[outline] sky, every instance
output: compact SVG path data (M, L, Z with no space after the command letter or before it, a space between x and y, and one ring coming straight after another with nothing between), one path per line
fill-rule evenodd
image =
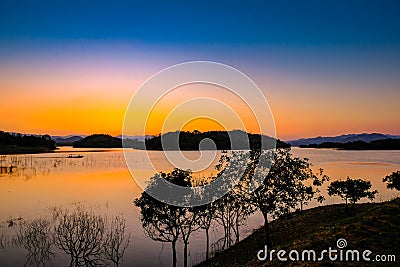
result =
M154 1L0 1L0 130L17 132L59 135L103 133L121 135L125 111L131 98L142 83L151 76L169 66L193 60L215 61L234 67L249 76L259 87L268 101L275 120L277 136L284 140L306 137L368 132L400 134L400 106L398 102L400 95L400 3L395 1ZM165 107L173 108L177 99L185 99L208 92L222 99L231 99L223 91L209 88L192 87L175 93L165 97L162 111L167 112ZM205 130L219 129L220 124L199 120L183 127L188 130L198 129ZM149 134L159 134L161 119L149 129ZM233 107L240 113L244 110L243 105L232 99ZM248 131L257 132L256 124L249 122ZM229 125L229 118L227 128L235 128L236 125ZM216 114L223 112L215 108Z

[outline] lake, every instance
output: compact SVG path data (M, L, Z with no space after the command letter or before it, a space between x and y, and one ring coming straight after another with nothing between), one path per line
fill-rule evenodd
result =
M99 214L116 215L122 212L126 219L127 230L132 237L121 266L170 266L172 262L171 257L171 248L169 243L163 244L152 240L145 236L140 221L140 210L133 205L133 201L140 196L142 190L135 182L127 168L122 149L76 149L69 147L62 147L57 153L26 155L8 155L1 158L0 165L5 166L14 165L18 167L14 171L0 174L0 233L7 235L12 235L16 227L8 227L9 219L14 221L20 218L27 220L49 216L49 209L56 207L72 208L78 205L83 206ZM388 190L382 182L383 177L395 171L400 170L400 151L340 151L328 149L307 149L293 148L292 152L295 156L308 158L315 168L323 168L331 180L344 179L348 176L352 178L360 178L372 181L374 189L379 191L375 201L385 201L397 196L399 192ZM12 247L0 250L0 266L25 266L25 249ZM205 259L205 240L203 232L198 232L191 237L189 247L189 263L194 264ZM262 217L258 214L254 214L249 219L246 226L242 227L242 237L246 236L263 223ZM151 150L150 155L155 161L157 170L170 171L173 167L166 162L162 152ZM60 251L55 251L55 257L50 261L46 262L46 266L67 266L69 262L69 257ZM145 160L146 151L132 150L128 153L139 163ZM218 172L212 167L218 162L219 152L210 167L195 175L214 175ZM222 237L222 233L217 228L211 232L211 243ZM144 177L151 177L154 171L146 169L136 170ZM199 152L191 151L185 151L185 155L193 160L199 156ZM328 196L324 204L341 203L340 199ZM178 244L178 266L182 266L182 244ZM70 153L83 154L84 158L67 158ZM314 207L317 203L311 203L308 207Z

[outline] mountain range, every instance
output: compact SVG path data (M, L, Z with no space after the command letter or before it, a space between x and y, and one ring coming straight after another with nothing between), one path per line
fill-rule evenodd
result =
M385 139L392 138L396 139L400 138L400 135L394 135L378 133L363 133L359 134L347 134L336 136L321 136L309 138L304 138L293 140L285 141L292 146L296 146L314 144L320 144L325 142L348 143L346 142L360 141L369 142L381 139ZM52 139L59 145L72 145L72 143L80 140L87 136L83 135L69 135L67 136L52 136ZM119 135L115 138L125 139L129 139L133 140L142 141L154 137L152 136L137 136Z
M320 144L326 142L345 143L349 142L360 141L369 142L382 139L386 139L391 138L396 139L400 138L400 135L395 135L376 133L362 133L360 134L347 134L336 136L324 136L326 137L321 136L310 138L303 138L295 140L286 141L286 143L288 143L292 146L296 146L314 144Z

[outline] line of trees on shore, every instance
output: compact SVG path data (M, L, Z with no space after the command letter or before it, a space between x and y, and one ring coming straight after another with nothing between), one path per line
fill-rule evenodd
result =
M300 145L299 148L333 148L343 150L400 150L400 139L386 138L388 139L383 139L367 142L359 140L360 141L355 141L343 143L335 142L324 142L320 144L316 144Z
M31 135L25 135L18 133L10 133L2 131L0 131L0 148L3 147L3 148L8 147L31 147L44 148L49 150L53 150L56 149L56 145L49 135L37 135L39 136Z
M196 130L192 131L183 131L171 132L148 139L145 140L146 149L151 150L176 150L174 146L169 146L168 142L163 143L162 139L169 140L177 139L179 143L179 150L199 150L202 141L208 139L212 140L216 147L202 147L204 149L232 150L231 144L234 143L237 148L235 149L241 149L256 148L262 142L270 148L274 147L283 148L289 148L290 145L280 140L264 135L248 133L239 130L227 131L212 131L202 132ZM248 143L244 142L248 140Z
M222 155L217 169L219 172L216 177L194 177L190 170L175 169L169 173L160 173L151 178L148 188L156 187L159 180L155 177L160 177L179 186L190 187L207 184L221 176L228 167L232 157L241 158L246 169L239 182L224 196L206 205L194 207L182 207L167 204L150 196L145 190L140 197L133 202L141 211L141 221L145 234L153 240L171 244L172 252L172 265L177 266L176 246L177 242L183 242L183 259L184 267L188 266L188 246L190 237L194 232L203 231L205 235L205 254L207 259L215 253L228 248L240 241L240 227L244 225L249 216L257 211L261 213L264 219L265 239L267 245L272 246L271 231L269 226L270 220L290 215L294 212L301 212L308 203L313 200L322 203L325 199L321 193L321 186L330 179L320 168L316 173L312 169L312 164L305 158L294 157L288 149L278 149L274 155L255 150L248 152L233 152L230 156ZM346 212L350 203L354 209L355 204L362 198L374 199L377 191L371 190L372 182L359 179L352 179L348 177L346 181L334 181L327 187L328 195L341 197L346 204ZM384 182L388 182L388 188L400 188L400 171L384 178ZM216 242L210 245L210 229L218 224L223 230L223 236ZM263 157L274 161L270 168L257 165ZM257 182L255 191L249 191L250 187L253 182ZM188 198L199 197L194 189L191 195L187 195ZM243 157L243 153L249 153L248 157Z
M169 173L160 173L151 178L147 189L158 186L158 175L170 182L180 186L191 187L209 183L221 176L228 167L232 157L241 158L246 169L239 182L224 196L206 205L194 207L184 207L169 205L160 200L156 200L145 191L134 203L141 211L141 220L143 228L147 236L154 240L166 243L171 243L173 257L172 262L173 266L177 266L176 247L177 242L181 241L184 246L184 267L188 266L187 260L189 238L194 232L202 230L205 234L206 246L206 260L210 257L209 231L213 225L220 225L225 230L222 238L212 245L212 251L219 251L230 247L240 241L240 226L244 225L249 216L257 211L261 212L264 218L264 227L269 228L269 217L277 218L301 209L313 199L322 202L324 198L320 193L320 186L330 178L324 174L322 169L314 173L308 160L291 156L290 149L279 149L274 156L269 152L265 153L255 149L250 152L232 152L232 156L222 155L217 169L220 173L215 177L193 177L190 170L175 169ZM257 167L260 160L265 157L271 160L273 156L274 163L270 169L265 167ZM256 182L258 187L254 192L250 191L250 186ZM198 197L196 191L192 191L192 195L185 196L189 198ZM271 244L269 232L265 239ZM248 153L247 157L243 157L243 153Z

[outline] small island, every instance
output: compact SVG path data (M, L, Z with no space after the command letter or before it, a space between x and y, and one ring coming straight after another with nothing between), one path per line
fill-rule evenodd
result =
M93 134L73 143L73 147L76 148L122 148L122 139L114 137L110 135L106 134Z
M191 132L187 131L176 132L172 132L146 139L145 142L132 139L123 139L106 134L93 134L73 143L73 147L78 148L120 148L125 147L143 150L154 150L158 151L165 150L178 150L170 144L162 144L162 138L177 138L179 141L179 150L191 151L202 150L211 150L215 149L222 150L231 150L231 142L234 142L236 149L245 149L247 148L245 140L247 136L250 148L254 148L260 145L262 139L267 148L273 147L275 144L277 148L288 148L290 145L279 140L265 135L247 133L240 131L233 131L229 132L225 131L213 131L203 132L195 131ZM201 142L206 139L210 139L214 142L215 146L210 145L210 143L200 146ZM237 139L231 141L232 137ZM240 137L244 137L242 139L238 139Z
M147 150L177 150L174 146L162 145L162 138L179 138L179 149L182 150L202 150L211 150L215 149L222 150L232 150L231 143L235 145L237 149L248 149L248 147L253 148L261 145L261 139L266 146L266 148L271 148L275 146L278 148L289 148L290 145L280 140L264 135L248 133L239 130L227 131L213 131L201 132L196 130L192 132L188 131L175 132L171 132L148 139L145 142ZM213 140L215 147L208 144L201 146L201 142L206 139ZM247 134L248 144L245 141ZM235 140L231 140L232 138L236 138Z

